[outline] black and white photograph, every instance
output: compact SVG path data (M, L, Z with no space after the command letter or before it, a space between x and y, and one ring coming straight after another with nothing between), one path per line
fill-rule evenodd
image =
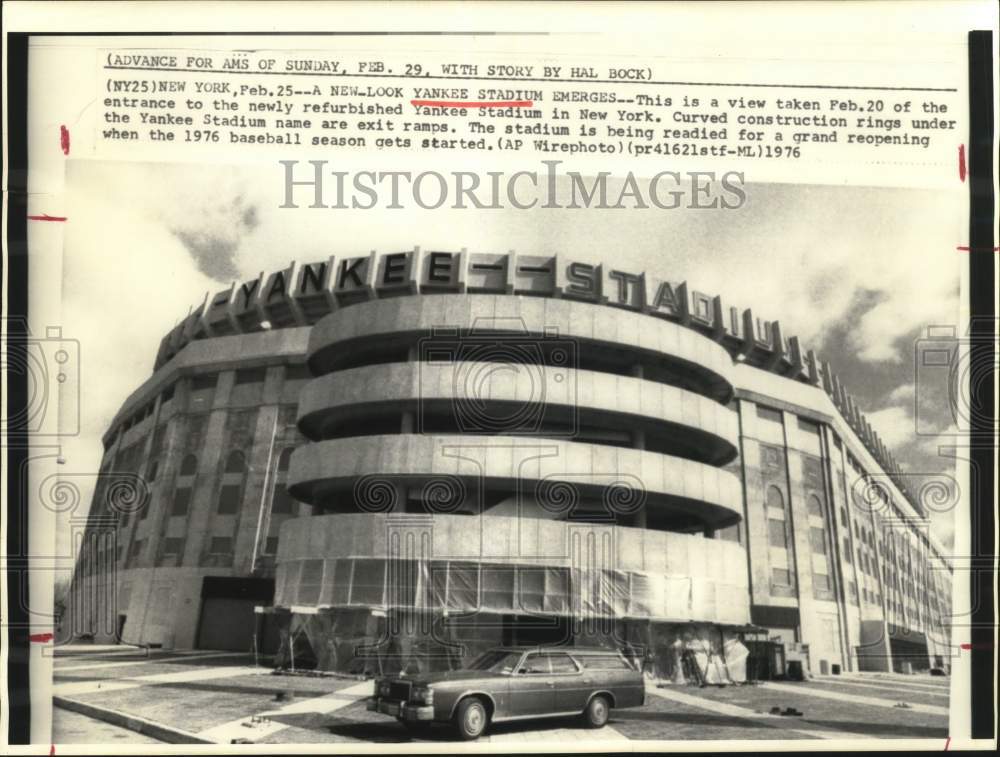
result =
M91 3L101 22L22 36L27 102L23 191L9 194L5 263L24 289L4 314L4 384L23 404L5 404L5 649L4 719L11 752L148 754L180 745L192 753L349 753L985 749L994 746L995 620L992 532L995 458L995 322L973 295L995 286L995 230L993 134L977 141L973 127L995 119L995 82L975 78L996 59L996 9L982 4L879 3L850 11L790 2L782 22L774 3L546 4L288 3L281 29L271 3ZM51 4L23 2L4 21L29 33ZM139 5L178 12L173 27L143 26ZM913 26L890 42L893 10L911 9Z

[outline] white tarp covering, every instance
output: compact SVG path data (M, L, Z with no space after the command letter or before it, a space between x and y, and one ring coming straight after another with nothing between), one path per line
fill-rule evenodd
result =
M644 618L671 621L693 618L719 620L728 601L728 587L703 578L674 577L634 571L435 560L393 560L382 558L342 558L284 561L277 569L275 606L288 608L292 606L391 608L424 609L442 611L570 615L580 617Z

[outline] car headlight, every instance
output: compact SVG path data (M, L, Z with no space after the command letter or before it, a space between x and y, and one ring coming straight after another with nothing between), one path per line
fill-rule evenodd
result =
M427 705L433 704L433 689L426 687L413 689L412 697L414 701Z

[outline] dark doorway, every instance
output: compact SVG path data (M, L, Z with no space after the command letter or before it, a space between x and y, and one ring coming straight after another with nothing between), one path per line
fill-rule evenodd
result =
M117 615L117 622L115 638L115 643L118 644L122 643L123 632L127 617L126 613Z
M901 672L927 671L930 667L930 662L926 642L921 640L913 641L890 637L890 643L894 672Z
M256 642L258 652L266 654L273 652L262 647L272 640L260 638L261 628L254 607L270 605L273 599L274 585L273 579L214 577L205 577L202 587L202 597L196 648L253 653Z
M506 645L552 645L567 644L572 641L572 636L569 618L564 616L545 616L503 615L502 643Z

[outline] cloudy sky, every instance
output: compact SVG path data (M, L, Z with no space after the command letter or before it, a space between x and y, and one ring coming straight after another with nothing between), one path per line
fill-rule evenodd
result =
M207 291L287 265L290 260L314 261L338 254L423 248L566 255L576 260L613 261L624 269L656 271L674 281L687 280L701 291L721 294L725 303L752 308L761 318L781 320L783 328L830 362L903 467L917 475L952 470L952 462L937 453L950 423L943 386L925 387L914 375L914 347L928 326L958 323L958 267L953 245L961 222L960 197L935 191L773 184L747 184L747 202L740 210L423 210L365 211L279 208L284 192L281 166L161 165L70 161L63 289L64 335L80 340L82 435L65 446L66 471L97 471L101 455L100 437L125 397L150 375L160 339ZM934 515L934 531L947 544L952 538L951 512ZM920 434L916 434L915 401L920 403Z

